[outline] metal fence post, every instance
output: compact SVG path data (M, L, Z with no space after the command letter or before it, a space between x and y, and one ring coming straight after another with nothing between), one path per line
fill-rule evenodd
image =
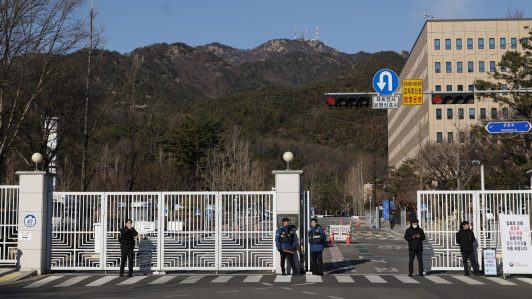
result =
M101 210L100 214L101 220L100 219L101 227L101 238L102 238L100 242L101 246L100 253L100 266L102 270L106 270L107 266L107 212L108 202L106 193L100 193L101 206Z
M156 274L165 275L164 268L164 223L166 222L165 207L165 194L162 192L159 193L157 220L158 218L157 233L157 262L158 268Z

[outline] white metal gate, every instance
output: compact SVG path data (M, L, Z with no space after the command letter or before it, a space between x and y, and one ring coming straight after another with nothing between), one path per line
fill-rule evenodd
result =
M466 220L470 222L474 233L478 241L477 255L481 258L482 248L496 248L499 264L502 257L501 252L498 217L499 213L527 214L532 215L532 190L515 191L506 190L502 191L419 191L417 195L417 210L420 226L424 229L429 245L424 254L430 258L430 270L463 270L462 260L458 244L456 244L455 235L459 229L461 221Z
M12 265L16 263L17 254L18 232L18 196L19 190L18 186L9 186L0 186L0 265Z
M52 242L52 270L117 270L120 262L120 246L118 242L119 230L129 218L133 219L140 238L135 249L135 268L142 271L198 270L273 270L274 246L273 242L275 211L275 192L120 192L98 193L55 192L54 199Z

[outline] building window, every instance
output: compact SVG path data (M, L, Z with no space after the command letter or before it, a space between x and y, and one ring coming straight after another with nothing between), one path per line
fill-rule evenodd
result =
M509 111L507 107L506 107L502 109L502 113L504 118L508 118L509 116Z
M435 39L434 42L434 49L436 50L440 50L440 39Z
M491 108L491 118L493 119L497 119L497 108Z
M474 92L474 85L468 85L468 91L473 92Z
M463 132L459 132L459 142L461 143L465 143L465 133Z
M441 120L442 118L442 111L439 107L437 110L436 108L436 118L437 120Z
M505 65L501 65L500 68L501 72L506 72L507 71L507 67Z
M467 49L471 50L472 48L473 50L473 39L471 38L467 38Z
M469 108L469 119L475 119L475 108Z
M441 85L436 85L435 87L435 91L441 91Z
M459 38L457 39L456 40L456 49L458 50L462 50L462 40L463 39Z
M451 50L451 39L445 39L445 49L447 50Z
M463 85L457 85L457 91L463 91Z
M459 119L464 119L464 108L459 108L458 111Z
M495 49L495 39L493 38L489 38L489 49Z
M490 72L492 72L492 73L496 71L496 66L495 61L490 61Z
M500 37L500 49L506 49L506 38L502 37L501 39Z
M441 63L439 62L435 62L435 73L441 73Z
M480 108L480 119L485 119L487 118L486 109L487 108Z
M478 38L478 49L484 49L484 38Z
M442 138L442 132L437 132L436 135L436 142L438 143L442 143L443 136Z
M452 85L446 85L446 91L452 91Z
M463 69L463 63L461 62L457 62L457 73L462 73Z
M446 73L451 73L452 71L452 63L450 62L446 62Z
M447 137L448 143L453 143L453 132L448 132L448 136Z
M468 61L468 73L470 73L474 72L474 62L472 61Z
M452 119L453 117L453 110L452 108L448 108L447 111L447 119Z
M481 73L485 72L485 65L484 61L479 61L479 72Z
M517 38L513 37L511 39L511 47L512 49L516 49L517 47Z

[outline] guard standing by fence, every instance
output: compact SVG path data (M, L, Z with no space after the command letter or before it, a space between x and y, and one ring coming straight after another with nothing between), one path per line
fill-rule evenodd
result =
M130 219L128 219L125 226L120 229L120 234L119 239L121 246L121 254L120 273L120 277L123 277L126 260L127 257L128 263L128 277L132 277L133 272L134 258L135 237L137 237L138 233L133 226L133 221Z
M323 257L322 253L327 243L327 238L325 233L322 227L318 224L318 220L314 217L311 221L311 226L308 232L309 243L310 261L310 269L313 275L323 275Z
M457 244L459 244L463 262L464 270L464 275L466 276L470 275L469 272L470 269L468 264L468 260L470 260L474 271L473 274L480 275L479 266L474 253L475 252L474 247L475 237L473 232L470 228L470 225L468 221L462 221L460 229L456 234L456 240Z
M292 270L292 275L297 275L297 270L295 266L294 253L297 252L297 238L295 230L290 228L289 223L290 219L286 217L282 219L282 226L277 229L275 239L276 247L280 254L281 258L281 265L282 275L286 275L285 264L287 258Z

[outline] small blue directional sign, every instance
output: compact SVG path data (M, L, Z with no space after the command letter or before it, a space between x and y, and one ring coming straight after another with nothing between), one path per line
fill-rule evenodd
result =
M526 133L530 131L532 127L530 121L511 121L507 122L489 122L485 127L487 131L492 134L505 133Z
M387 69L381 69L374 75L373 80L373 87L376 92L382 95L389 95L394 93L397 89L399 85L399 78L395 72L391 70Z

